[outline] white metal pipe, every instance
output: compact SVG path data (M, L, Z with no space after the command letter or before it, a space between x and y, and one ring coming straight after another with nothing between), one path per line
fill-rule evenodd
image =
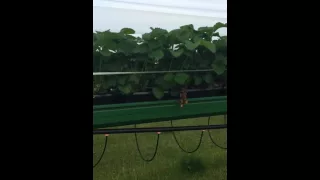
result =
M137 74L153 74L170 73L175 73L192 72L206 72L213 71L213 69L208 69L204 70L184 70L168 71L150 71L134 72L93 72L93 76L97 76L110 75L120 75Z

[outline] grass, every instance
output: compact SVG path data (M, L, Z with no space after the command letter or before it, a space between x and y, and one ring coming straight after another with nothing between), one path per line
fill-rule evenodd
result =
M93 170L93 176L94 180L214 180L227 180L227 155L226 151L219 148L212 144L207 132L204 133L202 144L199 150L192 154L187 154L180 150L171 133L168 133L162 133L160 137L158 153L152 162L144 162L139 155L136 145L134 134L120 134L110 135L108 141L107 149L103 158L99 164ZM183 132L175 132L180 145L189 151L194 149L199 141L201 131L187 131ZM157 138L155 133L144 133L138 135L139 144L144 157L150 158L155 148ZM96 135L94 138L94 163L98 160L104 145L104 135ZM220 129L218 130L210 130L212 136L216 143L224 147L226 146L226 129ZM173 121L174 126L193 125L207 125L207 118L200 118L196 119L192 119ZM158 123L154 123L139 125L136 127L170 126L170 122L162 122ZM219 124L224 123L223 116L211 117L210 124Z

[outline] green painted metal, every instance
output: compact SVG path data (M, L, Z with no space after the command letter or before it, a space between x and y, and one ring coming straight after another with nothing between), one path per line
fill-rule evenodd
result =
M123 104L104 105L94 106L93 109L93 128L103 128L107 127L127 125L154 122L192 118L226 114L227 112L227 96L221 96L217 97L197 98L188 99L188 103L184 107L180 107L179 101L175 100L156 101L150 102L129 103Z

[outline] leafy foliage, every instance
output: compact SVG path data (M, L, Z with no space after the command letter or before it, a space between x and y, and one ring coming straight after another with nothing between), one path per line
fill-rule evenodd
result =
M188 72L156 74L142 74L122 75L100 76L94 76L93 83L93 88L94 94L109 93L117 93L130 94L136 92L151 90L156 98L161 99L165 90L174 90L178 91L183 87L191 88L210 87L217 83L221 83L226 84L227 64L227 36L221 36L216 31L222 27L227 27L227 24L218 23L210 27L200 27L196 31L192 25L186 25L169 32L167 30L159 28L151 28L151 32L143 34L141 38L133 36L135 32L132 28L124 28L118 33L107 31L93 33L93 72L127 72L150 71L198 70L207 69L213 69L209 72L186 73Z

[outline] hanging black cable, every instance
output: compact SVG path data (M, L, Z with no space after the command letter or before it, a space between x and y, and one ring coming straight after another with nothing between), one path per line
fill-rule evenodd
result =
M227 150L227 147L223 147L217 144L213 139L209 130L208 131L208 132L211 142L218 147L222 149ZM208 126L210 124L210 120L211 118L209 115L208 122ZM225 115L225 119L226 120L226 117ZM225 121L225 123L227 122Z
M153 156L149 159L144 158L144 157L141 152L138 141L137 134L135 131L134 135L135 133L135 137L137 149L139 153L141 158L145 161L147 162L151 162L155 157L158 150L159 142L160 134L158 131L157 136L157 140L155 150ZM136 129L136 124L134 126Z
M194 150L190 151L188 151L182 148L182 147L178 141L177 139L174 131L172 131L173 136L177 144L182 151L188 153L193 153L197 151L199 149L202 142L203 134L203 130L201 133L199 142L197 146ZM173 127L173 124L171 119L170 123L171 121L171 127Z
M93 165L93 169L94 168L99 164L101 160L104 155L106 148L108 140L108 136L106 134L105 139L104 148L100 157L96 163L97 164Z

